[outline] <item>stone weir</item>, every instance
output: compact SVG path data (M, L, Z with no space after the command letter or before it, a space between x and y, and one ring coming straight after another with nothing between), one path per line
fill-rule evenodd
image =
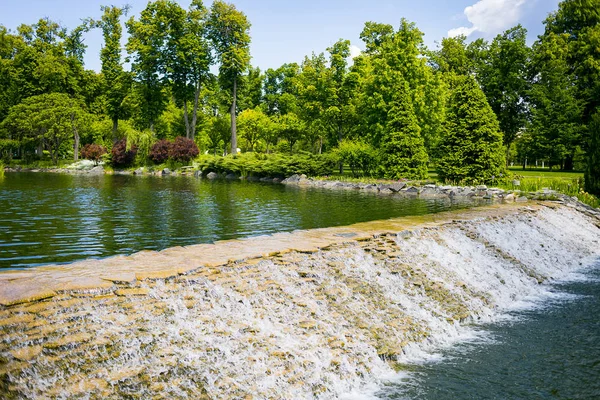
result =
M184 247L0 274L0 398L109 398L284 399L339 398L351 393L359 393L392 379L413 355L448 345L464 336L474 323L495 321L509 305L546 290L544 283L595 263L600 255L600 220L566 205L537 203L526 206L513 204L306 231Z

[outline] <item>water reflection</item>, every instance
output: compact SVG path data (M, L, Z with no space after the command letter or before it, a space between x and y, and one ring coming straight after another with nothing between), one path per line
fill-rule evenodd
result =
M214 182L186 177L143 177L103 175L95 176L30 173L7 173L0 185L0 268L22 268L51 263L65 263L92 257L97 258L149 249L156 249L293 230L345 225L358 222L441 211L471 205L453 203L447 199L426 200L418 199L403 199L355 191L337 191L291 187L270 184L223 181Z

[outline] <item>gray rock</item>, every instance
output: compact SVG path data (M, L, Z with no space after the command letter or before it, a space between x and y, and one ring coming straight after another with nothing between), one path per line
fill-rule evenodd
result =
M249 176L245 179L247 179L247 181L252 182L256 182L260 181L260 178L256 176Z
M402 182L397 182L390 185L389 184L389 189L393 192L398 192L403 189L406 185L406 183Z
M218 178L219 176L218 174L214 172L211 172L207 174L207 178L210 180L214 180Z
M168 168L166 168L162 170L161 174L164 175L170 175L171 173L170 169Z
M419 189L417 187L411 186L407 188L406 191L408 193L414 194L418 194L419 193Z
M103 166L99 165L97 166L96 166L89 171L90 174L102 174L104 173L104 169Z
M521 196L516 199L516 202L521 203L523 203L528 202L528 198L525 196Z
M436 185L425 185L421 190L419 193L422 195L433 195L438 194L438 192L435 186Z
M486 185L478 185L476 188L476 190L480 191L481 190L486 190L488 189Z
M295 183L299 182L301 178L300 175L296 174L294 174L283 181L283 183Z
M236 174L230 173L225 176L226 179L231 180L238 180L239 178Z
M520 186L520 180L516 180L516 179L512 181L513 186Z
M516 199L515 195L512 192L504 197L504 201L509 202L514 202Z
M201 178L202 176L202 171L200 170L196 170L194 173L194 177Z

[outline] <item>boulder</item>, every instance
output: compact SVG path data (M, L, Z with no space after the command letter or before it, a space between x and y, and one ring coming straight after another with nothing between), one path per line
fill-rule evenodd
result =
M166 168L162 170L162 175L170 175L171 173L170 169L168 168Z
M207 174L207 178L211 180L214 180L218 178L219 177L217 173L213 172L211 172Z
M103 166L99 165L97 166L96 166L89 171L90 174L102 174L104 173L104 169Z
M236 174L230 173L226 175L225 178L229 180L238 180L239 178Z
M300 175L296 174L293 175L284 180L283 179L283 183L296 183L300 181L301 177Z
M391 190L393 192L398 192L403 189L406 185L406 183L402 182L397 182L390 185L389 186L389 190Z

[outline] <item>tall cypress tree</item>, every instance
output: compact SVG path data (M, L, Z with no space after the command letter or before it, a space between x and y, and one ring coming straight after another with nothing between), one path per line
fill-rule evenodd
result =
M585 172L585 190L590 193L600 196L600 109L593 116L590 125L589 139L587 153L588 158L587 161L587 166Z
M427 167L428 157L424 143L410 97L408 84L404 81L398 88L390 107L387 126L382 143L382 165L384 176L389 179L407 178L412 179L426 179L428 171Z
M499 127L498 121L487 100L485 95L472 76L464 76L459 78L449 100L445 125L445 134L442 140L440 155L440 160L438 166L440 177L445 180L475 182L489 182L506 174L505 165L505 156L503 148L503 137Z

